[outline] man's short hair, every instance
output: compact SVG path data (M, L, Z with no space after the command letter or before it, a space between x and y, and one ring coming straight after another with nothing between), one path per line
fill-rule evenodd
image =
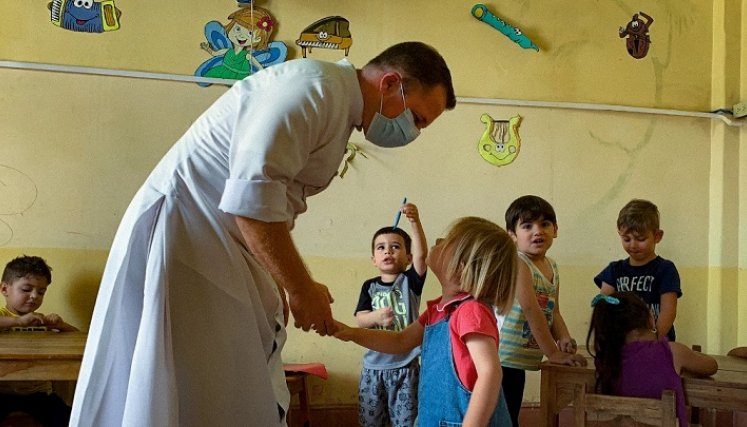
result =
M397 68L404 73L403 77L405 88L410 80L415 80L429 89L440 85L446 90L446 109L451 110L456 106L456 99L450 72L444 58L433 47L421 42L409 41L396 44L388 48L369 61L367 65L372 65L382 68Z

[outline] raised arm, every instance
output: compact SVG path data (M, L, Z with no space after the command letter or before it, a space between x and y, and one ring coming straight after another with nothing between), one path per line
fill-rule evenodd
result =
M419 214L417 206L411 203L407 203L401 207L401 211L409 220L412 230L412 243L411 248L412 260L412 264L417 273L421 276L425 274L427 267L425 262L428 251L425 234L419 218Z
M320 335L331 335L335 330L335 324L332 318L330 304L333 300L326 286L314 281L305 266L293 242L286 224L281 222L269 223L236 215L235 219L251 252L270 274L278 285L287 291L289 306L294 318L294 325L306 331L313 328Z

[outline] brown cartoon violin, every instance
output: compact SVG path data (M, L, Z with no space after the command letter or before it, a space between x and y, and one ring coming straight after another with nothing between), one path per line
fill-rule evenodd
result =
M653 18L641 11L637 14L634 14L631 21L627 24L626 28L619 27L619 37L623 38L627 37L626 44L628 53L634 58L640 59L646 56L648 52L651 40L648 34L649 28L653 22ZM639 18L639 14L645 18L646 22Z

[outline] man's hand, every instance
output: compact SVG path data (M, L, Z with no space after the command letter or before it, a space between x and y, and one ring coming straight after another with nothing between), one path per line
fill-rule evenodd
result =
M312 329L322 336L331 335L336 331L336 324L332 317L330 305L334 300L325 285L313 281L311 284L304 286L299 286L297 291L293 292L288 291L288 300L291 312L294 318L294 326L305 331Z

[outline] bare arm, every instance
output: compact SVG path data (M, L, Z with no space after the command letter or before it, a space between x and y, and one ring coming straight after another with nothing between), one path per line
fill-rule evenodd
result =
M736 357L747 358L747 347L735 347L728 352L727 355Z
M4 316L0 316L0 330L5 330L10 329L14 327L19 327L38 326L43 325L44 320L43 315L36 313L28 313L24 315L17 317Z
M340 322L336 322L336 331L333 336L343 341L351 341L357 344L375 351L392 354L399 354L407 352L422 344L424 329L420 322L415 321L402 331L393 331L373 329L356 328L352 328Z
M427 267L425 262L428 250L425 234L420 221L417 206L411 203L407 203L401 207L401 211L409 220L412 230L412 242L411 246L412 264L416 272L421 276L426 272Z
M494 339L486 335L476 333L472 333L465 336L465 342L477 372L477 378L462 425L467 426L486 426L496 407L498 401L502 377L502 371L496 348L496 343Z
M697 375L708 376L715 374L718 369L717 361L712 357L702 353L694 351L683 344L676 342L669 342L673 355L675 370L679 373L684 370Z
M566 323L561 315L559 305L560 305L559 298L559 285L558 288L558 295L556 295L556 303L553 309L553 323L551 329L552 336L557 342L559 349L564 352L573 354L576 353L577 347L576 341L571 336L568 330Z
M668 292L660 295L660 312L656 322L657 336L660 338L666 336L671 329L676 316L677 306L677 294L674 292Z
M616 289L611 285L605 282L603 282L601 287L600 289L600 293L606 295L610 295L616 291Z
M293 242L286 224L281 222L269 223L245 217L235 216L236 221L249 249L258 261L266 268L277 284L287 292L289 306L294 318L294 325L306 331L312 328L322 336L334 333L335 324L332 318L330 304L333 300L326 286L314 281L305 266Z
M532 283L532 275L528 267L523 261L517 263L517 274L516 295L520 305L529 324L532 333L541 350L548 358L553 363L572 365L576 365L580 364L585 365L586 361L583 357L562 352L557 346L553 338L545 316L538 304Z

